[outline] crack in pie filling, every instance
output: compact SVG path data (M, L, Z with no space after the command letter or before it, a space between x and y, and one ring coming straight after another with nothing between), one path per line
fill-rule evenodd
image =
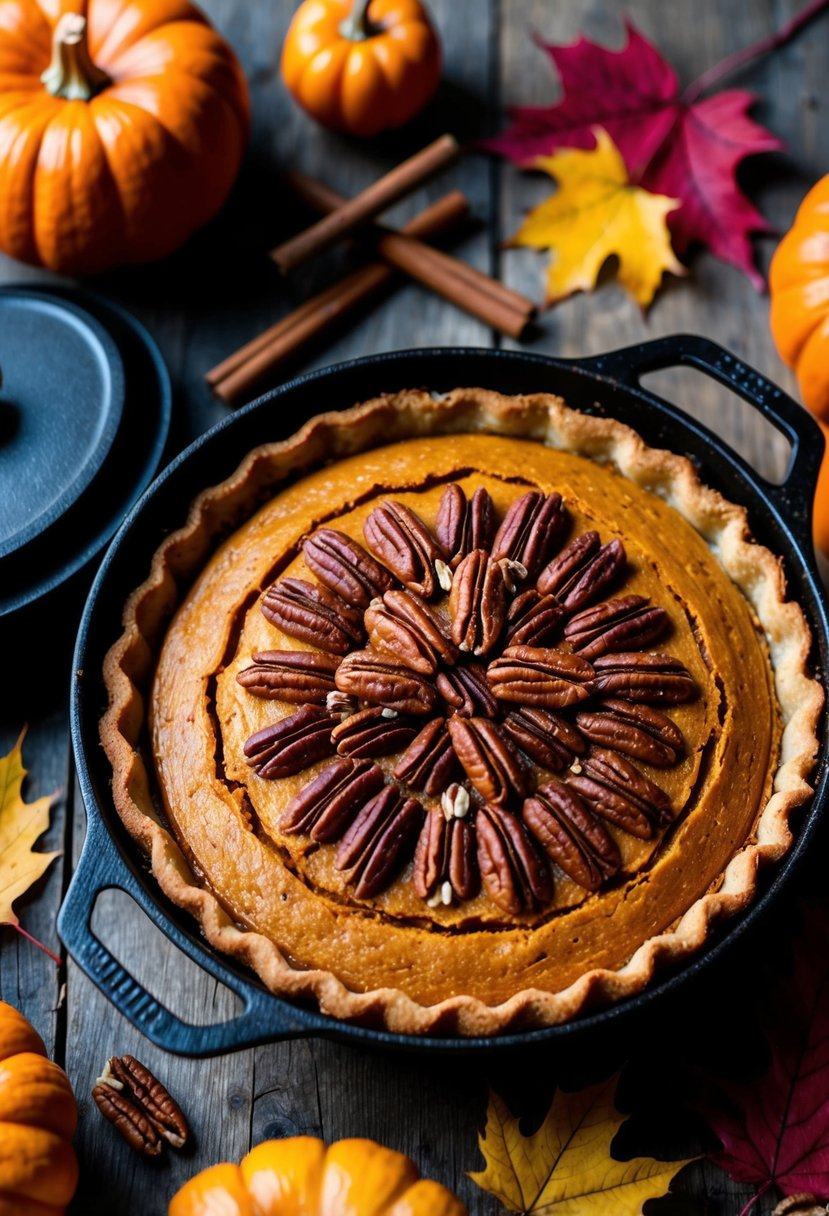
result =
M628 427L570 410L553 396L504 397L484 390L457 390L443 397L410 391L314 419L290 440L256 449L230 480L200 495L185 526L166 541L127 607L124 634L106 659L111 705L101 725L118 811L147 851L162 889L198 917L210 943L248 962L276 993L317 1001L323 1011L406 1032L475 1034L554 1023L642 989L659 965L699 950L713 923L751 900L759 863L781 857L791 842L788 817L807 797L823 691L808 674L809 630L799 608L786 600L779 562L749 538L744 512L701 484L688 460L647 447Z

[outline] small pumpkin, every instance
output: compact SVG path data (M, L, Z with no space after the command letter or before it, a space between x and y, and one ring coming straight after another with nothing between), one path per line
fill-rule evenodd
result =
M43 1042L26 1018L11 1005L0 1001L0 1216L62 1216L77 1187L78 1166L71 1142L77 1120L77 1108L70 1084L62 1069L47 1059Z
M283 80L296 101L316 120L327 127L361 137L371 137L385 130L397 128L413 118L431 98L439 83L442 59L439 39L420 0L304 0L293 17L283 45L281 68Z
M810 190L801 203L793 224L776 249L770 268L771 331L780 356L796 373L804 405L829 424L829 173Z
M227 1163L211 1166L187 1182L172 1199L167 1216L305 1216L466 1216L467 1209L460 1200L440 1184L419 1178L418 1169L408 1157L367 1139L344 1139L328 1147L318 1138L302 1136L263 1142L246 1155L238 1166Z
M88 0L82 16L77 1L44 4L3 2L0 23L0 249L17 259L71 274L95 273L123 264L149 261L169 254L218 211L228 195L240 165L249 129L249 99L244 75L231 49L197 9L182 0Z

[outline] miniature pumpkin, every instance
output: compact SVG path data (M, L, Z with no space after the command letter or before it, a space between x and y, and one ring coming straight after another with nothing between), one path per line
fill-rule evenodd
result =
M46 1058L44 1044L35 1030L22 1014L9 1004L0 1001L0 1216L62 1216L75 1191L79 1170L71 1142L77 1119L77 1106L68 1080L63 1070Z
M68 273L95 273L120 264L143 262L167 255L217 212L227 196L240 165L249 126L249 101L244 75L231 49L198 11L183 0L87 0L84 17L65 4L5 3L0 22L0 249L18 259Z
M403 125L418 113L435 92L441 75L441 46L424 8L418 0L305 0L294 16L283 44L281 71L287 88L303 108L322 125L364 138Z
M829 558L829 425L818 419L823 433L826 446L817 484L813 509L813 532L815 545L825 555Z
M212 1166L188 1181L172 1199L167 1216L303 1216L466 1216L467 1209L458 1198L436 1182L420 1179L416 1165L407 1157L367 1139L344 1139L328 1147L319 1139L303 1136L263 1142L246 1155L238 1166L226 1163Z
M801 203L793 225L777 247L770 268L771 332L783 361L795 370L803 400L810 410L829 423L829 173L813 187Z

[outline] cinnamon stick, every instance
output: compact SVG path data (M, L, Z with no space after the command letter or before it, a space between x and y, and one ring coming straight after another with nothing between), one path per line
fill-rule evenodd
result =
M368 231L378 252L389 262L443 297L482 320L488 325L514 338L520 338L538 310L532 301L461 260L412 240L410 236L373 224ZM340 207L345 200L338 193L322 183L297 172L290 172L285 178L300 198L317 211L328 212Z
M282 272L286 273L325 250L421 185L459 156L459 145L452 135L444 135L376 181L369 187L308 228L271 251L271 256Z
M257 382L276 370L310 341L322 334L396 278L396 269L384 262L375 262L361 267L309 300L206 373L206 381L227 404L235 404L249 396ZM432 240L468 216L468 202L461 192L453 191L425 209L404 226L402 233L411 238Z

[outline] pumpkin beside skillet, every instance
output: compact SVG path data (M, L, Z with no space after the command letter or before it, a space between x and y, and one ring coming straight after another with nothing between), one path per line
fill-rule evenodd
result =
M221 208L238 172L249 129L249 103L246 81L233 51L195 7L180 0L89 0L84 17L64 3L53 23L39 3L2 0L0 7L0 249L15 258L70 274L97 273L122 264L150 261L170 254Z

